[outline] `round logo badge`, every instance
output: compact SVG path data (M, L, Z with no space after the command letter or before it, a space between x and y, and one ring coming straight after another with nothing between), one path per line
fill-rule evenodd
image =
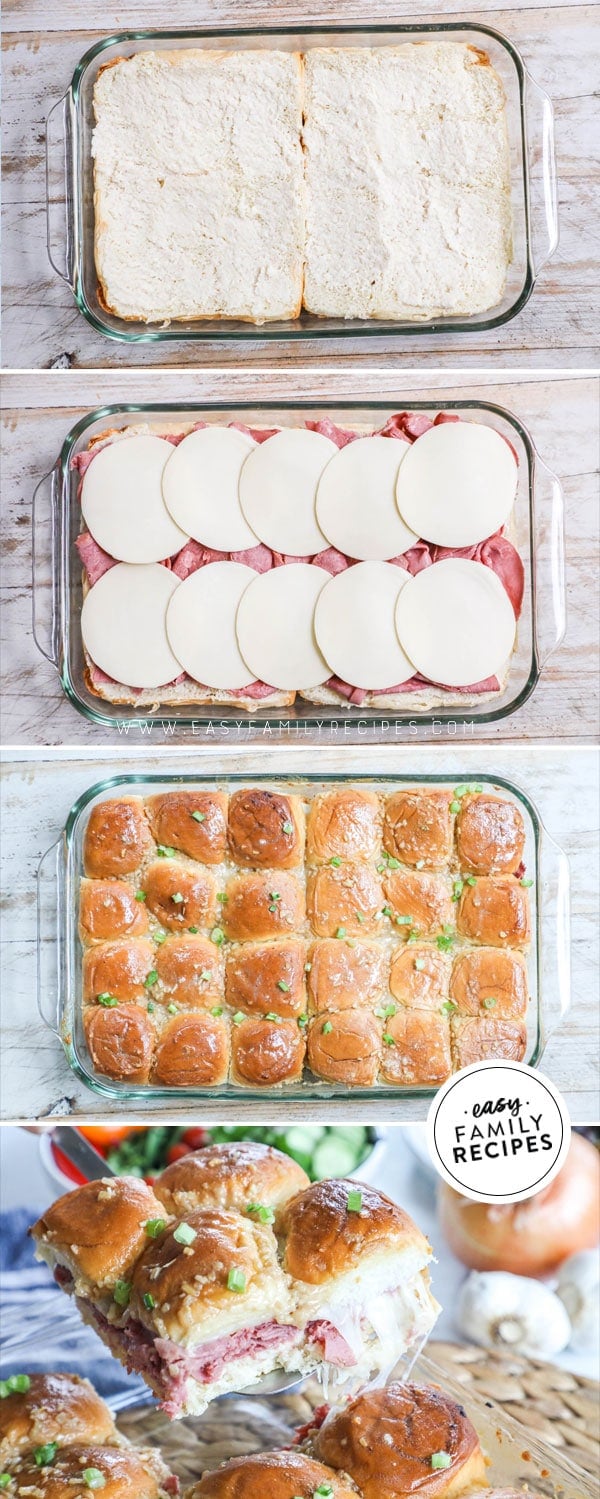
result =
M570 1119L564 1102L554 1084L522 1063L490 1061L477 1063L456 1074L440 1088L429 1109L427 1124L428 1147L437 1172L451 1185L470 1199L509 1204L530 1197L548 1186L563 1165L569 1146L571 1131Z

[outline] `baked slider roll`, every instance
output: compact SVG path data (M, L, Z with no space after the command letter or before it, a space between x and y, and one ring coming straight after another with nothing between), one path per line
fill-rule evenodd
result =
M115 1286L129 1276L136 1261L148 1242L145 1224L164 1217L164 1208L148 1185L136 1178L124 1176L95 1180L64 1194L50 1206L30 1231L35 1243L36 1257L49 1265L59 1286L80 1299L80 1306L93 1300L111 1309Z
M239 866L260 869L284 869L295 868L304 860L305 818L302 800L299 796L285 794L256 787L236 791L230 798L228 824L228 840L231 857Z
M525 830L523 817L519 808L512 802L487 793L475 794L469 793L461 799L461 809L456 818L456 847L461 870L478 875L513 875L520 866L525 846Z
M358 1008L341 1011L323 1011L310 1022L308 1037L308 1063L314 1075L326 1081L342 1083L348 1086L371 1086L377 1081L381 1046L381 1024L369 1011Z
M305 1037L297 1022L276 1019L242 1018L234 1015L232 1029L232 1080L242 1086L273 1087L302 1080L306 1048Z
M339 866L325 865L309 877L307 888L308 919L316 936L334 938L375 936L380 933L383 896L381 882L373 867L359 860L343 860Z
M415 1495L428 1499L455 1499L487 1485L486 1466L477 1435L463 1408L437 1387L394 1382L383 1388L367 1390L341 1409L330 1414L314 1437L311 1447L317 1457L335 1469L341 1469L353 1480L364 1499L411 1499Z
M465 884L457 906L457 929L459 933L473 943L489 946L497 945L517 948L526 946L530 939L530 919L528 893L513 877L496 878L485 876L476 877L474 885Z
M157 1499L177 1492L176 1482L169 1473L155 1449L135 1449L128 1446L75 1445L64 1447L55 1440L31 1452L24 1453L10 1466L11 1480L5 1491L11 1497L27 1493L37 1499L78 1499L100 1488L104 1499Z
M455 1016L451 1023L453 1061L455 1070L459 1070L476 1062L501 1058L520 1061L524 1058L527 1046L527 1029L525 1024L515 1019L495 1019L486 1017L464 1018Z
M166 1005L173 1004L209 1010L222 1003L224 983L224 964L219 948L207 938L199 934L186 933L185 935L171 935L158 948L153 966L157 975L157 982L152 987L152 1000Z
M302 1453L285 1451L259 1454L235 1458L214 1472L207 1474L186 1493L186 1499L238 1499L320 1499L321 1495L329 1499L356 1499L356 1490L332 1470Z
M136 939L98 943L84 952L82 968L84 1002L89 1003L102 997L120 1001L142 1000L147 995L146 980L154 968L155 946L149 938Z
M436 946L411 941L395 952L390 969L389 987L394 999L407 1008L421 1010L439 1010L442 1004L448 997L451 969L451 961L446 953L438 950Z
M150 826L157 844L162 847L173 848L202 863L212 865L222 862L226 851L227 813L228 798L225 793L203 790L179 790L156 795L148 799L146 805Z
M309 955L308 986L310 1010L317 1013L363 1007L373 1009L387 990L387 974L389 960L383 945L375 941L356 942L354 946L334 938L314 943Z
M524 1017L528 1003L528 981L526 964L520 953L492 947L481 947L470 951L462 951L454 959L449 987L449 996L461 1015L487 1016L492 1019Z
M391 869L386 874L382 883L390 920L402 936L435 937L442 934L444 927L453 925L455 909L452 903L448 881L439 874L401 869Z
M312 863L328 863L332 858L351 859L372 859L379 850L381 834L381 810L378 796L373 792L354 787L345 787L338 790L317 795L312 801L308 817L307 838L307 856Z
M273 1010L284 1019L295 1019L306 1012L307 1005L305 983L306 943L301 939L291 937L278 939L267 943L251 942L232 949L227 955L225 989L227 1003L233 1011L263 1017Z
M406 1086L439 1086L452 1072L452 1060L450 1028L447 1016L414 1009L399 1009L396 1014L387 1018L384 1023L383 1042L381 1057L381 1079L387 1083Z
M230 1030L228 1022L218 1014L180 1014L167 1023L157 1044L152 1075L153 1084L171 1087L208 1087L221 1085L227 1081L230 1055Z
M452 817L450 811L452 793L447 790L432 790L414 788L399 791L386 799L383 832L383 844L386 854L413 868L443 870L452 854Z
M226 901L222 904L221 923L227 937L234 941L243 941L287 935L302 928L305 920L305 888L293 874L279 871L235 875L228 882L226 889Z
M85 831L83 847L83 860L85 875L91 878L118 877L133 873L138 870L144 858L154 851L153 841L145 814L143 800L138 797L124 797L96 804L91 810Z
M325 1362L343 1378L363 1379L376 1371L391 1370L400 1357L432 1327L440 1310L429 1290L428 1266L432 1253L429 1243L406 1213L381 1192L365 1184L344 1180L327 1180L314 1184L289 1202L277 1224L283 1248L283 1269L293 1278L297 1318L303 1326L306 1366L311 1367L317 1361Z
M98 1004L87 1008L84 1012L83 1020L85 1037L88 1050L96 1071L112 1080L145 1083L149 1080L155 1039L155 1032L150 1018L142 1008L133 1004L126 1004L113 1008Z
M253 1141L241 1141L236 1143L213 1145L187 1155L166 1168L155 1183L155 1192L169 1214L180 1215L202 1207L234 1208L251 1215L262 1207L279 1211L292 1196L309 1185L309 1178L299 1164L290 1157L272 1147Z
M132 886L123 881L115 880L97 880L81 879L79 925L81 941L85 943L100 942L117 938L144 935L149 929L148 915L143 900L136 900L136 893Z
M187 931L191 928L209 928L215 924L217 910L215 881L211 873L175 858L158 858L146 870L142 884L148 910L156 917L162 927L175 932Z
M121 1440L108 1407L87 1380L69 1373L35 1373L21 1378L25 1389L7 1394L0 1402L0 1459L4 1471L11 1456L23 1451L36 1449L55 1441L62 1448L78 1443L117 1444Z

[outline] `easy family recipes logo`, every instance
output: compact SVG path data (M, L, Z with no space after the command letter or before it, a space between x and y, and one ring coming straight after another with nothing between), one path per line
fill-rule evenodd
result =
M564 1102L554 1084L524 1064L492 1061L475 1064L454 1075L438 1092L430 1108L427 1123L428 1148L437 1171L452 1186L474 1200L504 1202L519 1201L545 1188L557 1173L566 1157L570 1138L570 1121Z

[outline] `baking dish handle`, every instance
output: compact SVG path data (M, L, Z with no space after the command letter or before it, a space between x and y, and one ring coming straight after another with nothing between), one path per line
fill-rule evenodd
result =
M564 500L562 486L557 477L535 451L534 468L534 514L533 561L536 599L535 622L536 652L540 666L544 666L552 652L559 646L565 635L566 627L565 542L564 529Z
M559 236L554 120L554 109L549 97L525 69L525 112L527 143L529 186L530 235L532 267L535 279L558 248Z
M37 873L37 958L38 1010L43 1023L61 1040L62 1000L66 992L63 969L64 912L65 906L63 840L62 836L41 856Z
M58 668L59 652L59 615L57 595L57 554L58 542L56 526L58 512L56 490L57 470L53 469L40 480L34 492L32 506L32 630L36 645L45 658Z
M53 268L62 279L74 289L74 255L73 232L69 211L72 200L72 174L71 159L72 137L72 97L69 89L49 112L45 124L47 244L48 255Z
M539 854L538 903L538 920L546 934L554 933L554 941L540 941L538 945L541 954L539 979L540 1009L540 1061L548 1042L569 1011L571 995L570 954L570 874L568 857L546 830L542 829Z

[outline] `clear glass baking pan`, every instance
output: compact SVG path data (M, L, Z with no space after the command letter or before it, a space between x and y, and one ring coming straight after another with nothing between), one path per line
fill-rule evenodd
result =
M517 49L509 40L488 25L457 21L413 26L409 24L336 26L327 28L233 29L121 32L97 42L80 60L66 94L52 108L46 122L48 250L53 269L70 285L79 309L100 333L127 342L182 339L208 339L212 341L339 338L450 331L466 333L499 327L515 316L527 302L539 272L557 249L558 231L553 112L549 97L532 79ZM161 325L125 320L106 311L99 300L94 255L93 172L92 168L93 88L99 70L114 59L152 48L263 49L303 50L314 47L383 46L424 39L437 35L462 41L485 51L502 79L506 93L513 217L513 256L502 301L492 310L466 317L445 317L422 321L351 320L316 317L303 311L296 320L270 322L259 327L239 320L197 319Z
M91 439L107 429L148 421L160 431L201 419L219 424L237 420L248 425L297 426L325 415L341 425L379 427L399 408L398 403L302 402L221 405L190 403L162 406L141 403L109 405L86 414L67 434L53 470L40 481L32 503L32 580L33 632L38 647L57 669L65 694L84 716L103 727L148 729L149 724L198 730L209 725L212 739L226 738L243 720L283 735L292 729L319 728L350 720L357 725L368 723L372 737L383 737L393 721L399 736L413 734L420 724L491 724L515 712L528 698L548 657L562 639L566 627L565 602L563 497L559 481L541 459L526 428L512 412L484 401L444 400L435 403L408 400L409 409L434 416L438 411L451 411L492 426L512 443L519 460L519 481L514 513L514 540L525 566L525 591L516 644L505 685L497 697L466 705L459 693L451 703L423 713L411 706L400 713L346 704L315 705L298 698L292 707L248 714L238 706L190 704L143 710L140 716L128 705L109 703L92 692L86 682L80 623L82 600L81 564L73 542L82 526L77 473L72 467L73 457L87 449Z
M402 785L454 785L474 779L458 765L455 776L416 775L331 777L305 776L235 775L219 777L196 775L117 775L91 786L72 807L62 834L41 859L38 871L38 1008L42 1019L63 1045L68 1063L79 1078L99 1095L126 1104L151 1098L175 1102L268 1100L276 1108L285 1108L288 1101L368 1098L374 1102L432 1096L436 1088L405 1088L382 1084L369 1088L352 1088L319 1080L307 1073L301 1084L253 1090L229 1083L217 1088L170 1088L114 1082L96 1074L88 1056L83 1033L81 968L82 951L78 935L79 886L83 868L83 839L90 811L96 803L119 794L145 795L190 786L225 790L257 784L311 798L319 792L357 783L387 795ZM528 960L529 1002L526 1061L533 1067L539 1064L548 1039L570 1007L569 870L567 857L548 834L532 801L516 784L484 773L476 780L517 802L524 819L526 834L524 861L533 884L530 890L532 939Z

